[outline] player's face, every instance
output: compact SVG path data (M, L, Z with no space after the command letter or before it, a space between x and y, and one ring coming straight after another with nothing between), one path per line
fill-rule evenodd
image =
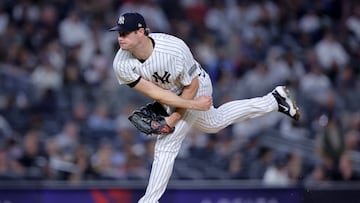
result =
M130 51L134 49L138 43L139 40L138 39L139 35L138 31L131 31L129 32L119 32L118 35L118 42L121 48L124 50Z

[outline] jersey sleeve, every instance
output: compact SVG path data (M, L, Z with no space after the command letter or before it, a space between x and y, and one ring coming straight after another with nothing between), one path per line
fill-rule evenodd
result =
M116 77L120 85L125 84L131 84L139 80L140 77L141 76L134 72L134 71L130 65L128 64L118 64L114 63L113 66Z
M190 50L187 45L183 42L180 51L181 53L178 55L182 57L179 58L178 64L182 70L181 73L180 78L179 78L182 84L185 86L189 85L193 79L194 78L197 76L197 66L192 54Z

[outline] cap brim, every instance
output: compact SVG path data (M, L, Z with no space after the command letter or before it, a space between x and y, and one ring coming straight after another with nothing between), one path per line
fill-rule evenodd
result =
M124 31L122 32L135 31L132 29L130 29L120 25L116 25L118 26L115 26L109 29L109 31Z
M116 26L109 29L109 31L118 31L125 32L129 32L137 30L138 29L133 29L119 25L116 25ZM139 29L142 27L137 28Z
M116 26L115 26L109 29L109 31L118 31L122 30L122 27L118 25Z

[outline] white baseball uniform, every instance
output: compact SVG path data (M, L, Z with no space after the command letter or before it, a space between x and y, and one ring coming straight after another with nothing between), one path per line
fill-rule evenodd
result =
M155 150L154 159L148 185L145 194L139 201L139 203L157 203L165 190L172 172L175 159L179 151L181 144L190 128L193 127L207 133L215 133L236 122L266 114L270 112L278 110L278 106L274 97L270 93L262 97L241 100L237 100L226 103L217 108L212 107L207 111L203 111L187 110L183 117L177 124L173 133L163 137L158 136L155 146ZM152 82L161 87L180 95L184 86L189 85L194 77L199 77L199 89L196 96L205 95L212 96L212 84L208 75L194 58L189 48L181 39L167 34L157 33L152 33L148 36L153 39L154 45L154 49L151 55L146 61L142 62L133 57L131 53L120 49L117 53L114 59L113 66L117 78L120 84L130 84L142 78Z

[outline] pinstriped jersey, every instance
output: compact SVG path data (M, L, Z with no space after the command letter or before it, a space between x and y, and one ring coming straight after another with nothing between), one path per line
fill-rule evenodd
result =
M149 36L154 40L155 44L153 51L148 59L142 63L131 54L131 53L120 48L115 57L113 62L113 66L117 79L120 84L129 84L136 81L140 77L152 82L160 87L171 91L178 95L180 95L184 86L189 85L194 77L198 76L203 71L198 63L194 59L190 50L184 41L174 36L162 33L151 33Z

